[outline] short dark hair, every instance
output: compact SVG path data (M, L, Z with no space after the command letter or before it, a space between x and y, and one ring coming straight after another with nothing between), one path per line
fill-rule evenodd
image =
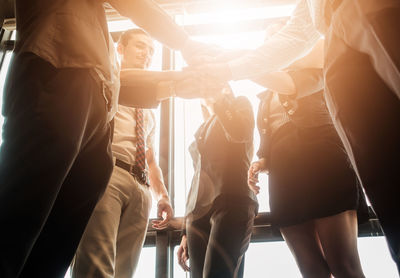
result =
M131 37L131 36L139 34L143 34L148 36L149 38L150 36L148 33L141 29L130 29L128 30L123 32L120 36L118 43L123 44L121 45L125 46L128 44Z

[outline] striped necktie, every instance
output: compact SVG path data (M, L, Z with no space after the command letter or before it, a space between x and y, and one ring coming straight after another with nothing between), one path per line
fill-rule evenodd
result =
M136 146L136 155L135 159L136 161L136 165L142 173L145 169L145 149L144 132L143 113L143 109L136 109L135 114L136 122L136 126L135 128L137 141Z

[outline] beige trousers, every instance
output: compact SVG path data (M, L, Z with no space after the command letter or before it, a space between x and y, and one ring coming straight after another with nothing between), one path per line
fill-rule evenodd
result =
M127 171L115 166L108 186L104 195L97 205L91 217L76 253L74 260L71 267L71 277L76 278L131 278L135 271L144 241L147 229L149 214L151 207L151 195L148 188L138 183Z

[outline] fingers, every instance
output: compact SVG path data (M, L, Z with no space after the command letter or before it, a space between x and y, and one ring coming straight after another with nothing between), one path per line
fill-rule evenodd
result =
M154 220L152 222L152 227L156 229L164 229L168 227L169 225L169 221L173 216L173 210L168 199L164 198L163 198L161 199L160 199L157 206L158 206L158 210L157 214L160 219Z
M260 165L258 161L254 162L253 162L250 167L249 170L249 172L253 173L251 174L254 175L258 174L261 170L261 169Z
M251 185L255 185L260 182L259 181L259 180L257 176L253 177L249 176L248 179L248 183Z
M255 161L257 162L253 162L249 168L248 173L248 178L247 180L249 189L253 191L256 195L259 194L260 190L260 187L256 185L259 183L258 175L261 171L262 168L260 163L258 162L260 161Z
M163 204L159 204L158 207L158 213L157 213L159 218L163 218L165 220L169 221L173 216L173 211L171 206L168 201L168 203Z
M197 77L192 77L182 80L175 82L175 92L176 96L183 98L189 99L194 98L209 98L218 95L222 94L222 90L225 84L217 83L203 78L199 75L195 76Z
M232 79L232 74L229 67L227 63L205 63L207 64L202 64L193 68L194 70L198 72L199 76L205 79L216 82L217 83L223 83L228 81Z
M162 211L158 213L158 217L162 219L158 219L152 220L152 227L159 230L169 227L169 222L173 214L171 209L169 212L167 212L163 210L164 211Z
M253 163L250 167L248 171L248 183L255 185L255 184L259 182L258 177L259 170L257 166Z
M169 220L165 219L161 220L152 220L152 226L154 229L161 230L167 228L169 225Z
M256 195L259 194L260 190L260 187L255 185L248 184L248 185L251 191L252 190Z
M187 247L180 246L178 249L177 253L178 263L182 269L186 272L186 271L190 271L190 269L188 265L187 264L187 260L189 259L187 249Z
M189 39L185 44L182 49L181 52L184 58L188 64L193 65L200 63L201 63L205 60L208 61L208 59L213 59L213 57L215 57L219 55L223 52L223 49L215 45L207 44L196 41Z

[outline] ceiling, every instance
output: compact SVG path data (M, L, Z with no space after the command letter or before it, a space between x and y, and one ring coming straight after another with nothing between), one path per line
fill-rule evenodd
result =
M197 13L212 12L220 10L226 11L232 9L236 9L253 8L270 6L294 4L297 0L155 0L162 8L172 15L186 13ZM120 20L122 17L111 7L106 7L106 13L108 20Z
M186 13L199 13L222 10L225 11L235 8L236 9L260 7L290 4L294 4L296 0L155 0L162 8L172 15ZM14 18L14 0L0 0L0 25L4 19L10 19ZM119 20L123 18L110 6L106 6L106 13L108 21ZM9 21L11 25L13 21Z

